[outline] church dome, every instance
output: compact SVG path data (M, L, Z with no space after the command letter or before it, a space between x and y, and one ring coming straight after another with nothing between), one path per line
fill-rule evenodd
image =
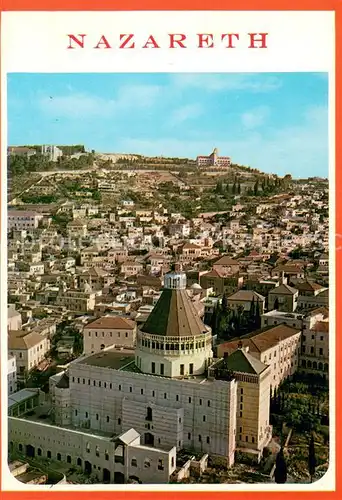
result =
M165 275L164 282L164 288L158 301L141 330L144 333L156 335L175 337L192 337L207 334L210 330L201 320L186 290L186 274L179 272L172 272Z

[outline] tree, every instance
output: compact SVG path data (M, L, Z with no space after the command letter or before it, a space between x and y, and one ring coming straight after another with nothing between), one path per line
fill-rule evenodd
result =
M311 482L313 482L313 478L315 474L316 464L315 448L314 441L314 437L312 432L311 435L309 446L308 466L310 477Z
M258 329L261 327L261 317L260 304L258 300L256 303L255 320L255 328Z
M259 192L259 181L257 180L254 185L254 195L257 196Z
M274 475L275 481L278 484L282 484L286 483L287 477L287 466L284 455L283 448L281 448L277 455L276 460L276 466Z
M222 311L225 312L227 311L228 305L226 294L224 293L222 297Z

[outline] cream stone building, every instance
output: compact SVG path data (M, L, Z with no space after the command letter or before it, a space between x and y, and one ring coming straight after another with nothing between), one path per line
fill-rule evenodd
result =
M299 365L301 334L301 329L289 327L283 323L274 327L266 328L262 332L252 333L232 341L220 344L217 349L219 357L223 357L225 353L229 354L233 353L240 344L244 347L248 349L250 354L266 365L270 367L270 391L273 393L275 389L279 386L284 379L294 374Z
M249 346L243 347L240 343L238 349L234 351L231 355L226 354L219 362L210 367L209 371L215 378L225 377L228 372L237 381L236 428L236 451L245 454L254 456L259 460L263 449L269 442L272 436L272 428L269 424L271 367L266 364L261 362L249 353Z
M81 468L100 483L122 483L131 481L147 483L167 483L176 468L176 451L174 447L168 450L155 447L148 447L141 444L141 437L135 430L131 429L112 438L108 436L95 435L84 430L76 430L58 427L38 421L33 421L23 418L9 417L9 449L18 451L36 459L42 458L63 462L72 466Z
M90 291L81 291L68 290L64 291L60 291L57 297L56 301L56 305L63 306L72 311L78 313L85 313L89 311L94 311L95 305L95 300L96 294Z
M111 346L128 347L133 348L135 344L137 331L137 327L135 322L127 318L119 316L104 316L90 323L84 327L83 334L84 353L88 354L97 352Z
M35 332L20 331L11 331L8 332L8 352L10 356L14 356L16 359L17 374L18 382L23 381L28 372L37 366L44 360L46 354L50 348L50 341L47 336L39 334Z
M188 451L203 456L209 455L213 461L228 467L234 464L236 451L240 451L259 460L272 435L272 430L269 424L269 401L271 368L239 345L230 355L219 361L213 358L211 329L200 320L187 291L186 275L181 272L171 272L165 275L162 294L149 316L137 333L136 349L100 346L94 354L85 353L69 364L65 371L50 378L51 408L48 413L51 423L15 418L10 419L10 439L15 450L20 445L28 453L64 461L80 467L86 472L98 475L99 482L127 482L133 476L140 482L167 483L176 469L178 452ZM99 324L93 332L104 332Z

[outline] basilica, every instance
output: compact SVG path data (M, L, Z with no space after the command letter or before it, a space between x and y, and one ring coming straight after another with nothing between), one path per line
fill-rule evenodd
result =
M20 415L9 417L9 440L12 447L30 447L30 454L57 459L72 464L98 476L99 482L127 482L131 476L144 483L167 483L177 469L177 456L185 450L201 456L209 456L212 461L228 467L234 464L237 451L259 461L263 450L273 436L269 420L270 368L254 357L241 345L233 352L220 359L214 357L211 329L202 322L187 292L186 274L180 271L172 271L165 275L163 291L151 314L137 333L135 348L109 346L97 352L84 354L69 364L64 371L50 378L50 403L49 422Z

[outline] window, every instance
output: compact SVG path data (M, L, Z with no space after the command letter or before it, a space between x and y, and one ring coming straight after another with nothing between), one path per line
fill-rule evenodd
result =
M190 363L189 366L189 374L193 374L193 367L194 367L193 363Z
M110 419L110 418L108 415L106 418L107 423L109 423Z
M85 412L85 418L88 418L88 412Z
M96 381L94 379L93 384L95 387L96 385Z
M240 411L240 415L239 413L240 419L242 416L242 411Z
M121 385L119 385L118 388L119 391L121 391Z
M210 444L210 438L208 435L206 439L207 444Z
M184 364L181 364L180 367L180 375L184 375Z
M243 410L243 404L240 403L240 410Z
M174 467L174 457L172 457L171 460L171 467Z
M132 387L130 387L130 393L132 393Z
M158 470L164 470L164 464L162 459L159 459L158 462Z
M211 405L210 400L208 400L207 405L209 407L210 407L210 403Z
M320 340L323 341L324 339L323 335L322 337L321 335Z
M144 468L150 468L150 461L147 457L144 461Z
M164 365L162 362L160 365L160 374L163 375L164 375Z
M252 443L255 443L255 439L256 438L252 437Z
M99 448L100 447L96 446L96 456L99 457L100 455Z
M314 340L315 336L313 335L312 334L311 339Z
M96 414L96 420L99 420L99 414Z
M152 397L155 397L155 391L153 389L152 393Z
M109 454L107 450L105 453L105 460L107 460L108 462L109 458Z
M181 417L179 417L179 423L181 423Z
M206 416L204 414L203 416L203 422L207 421L206 420Z
M322 355L323 355L323 348L320 348L319 350L319 354Z
M101 387L101 381L99 381L99 387Z
M152 409L153 408L147 407L147 411L146 420L148 421L152 421Z
M131 462L131 466L136 467L137 467L137 459L136 458L132 458Z
M152 362L152 365L151 370L154 375L155 372L155 362Z
M310 349L310 353L313 354L314 352L314 347L311 347Z
M121 418L118 418L118 425L121 425Z
M240 393L242 396L243 392L243 388L240 389Z
M60 461L61 461L61 454L59 453L57 453L57 460Z
M240 396L240 401L242 404L243 400L243 396Z
M200 405L202 405L202 399L200 399L199 402Z
M188 440L191 440L191 433L188 433Z
M141 395L145 394L144 393L143 389L141 389Z
M246 436L246 442L248 442L248 436Z
M179 401L179 395L176 395L176 401Z
M164 399L167 399L167 393L164 393Z
M203 441L202 440L201 435L199 435L198 438L199 442Z
M77 416L78 415L78 411L76 409L75 411L75 416Z
M192 400L190 396L189 398L189 402L190 404Z

